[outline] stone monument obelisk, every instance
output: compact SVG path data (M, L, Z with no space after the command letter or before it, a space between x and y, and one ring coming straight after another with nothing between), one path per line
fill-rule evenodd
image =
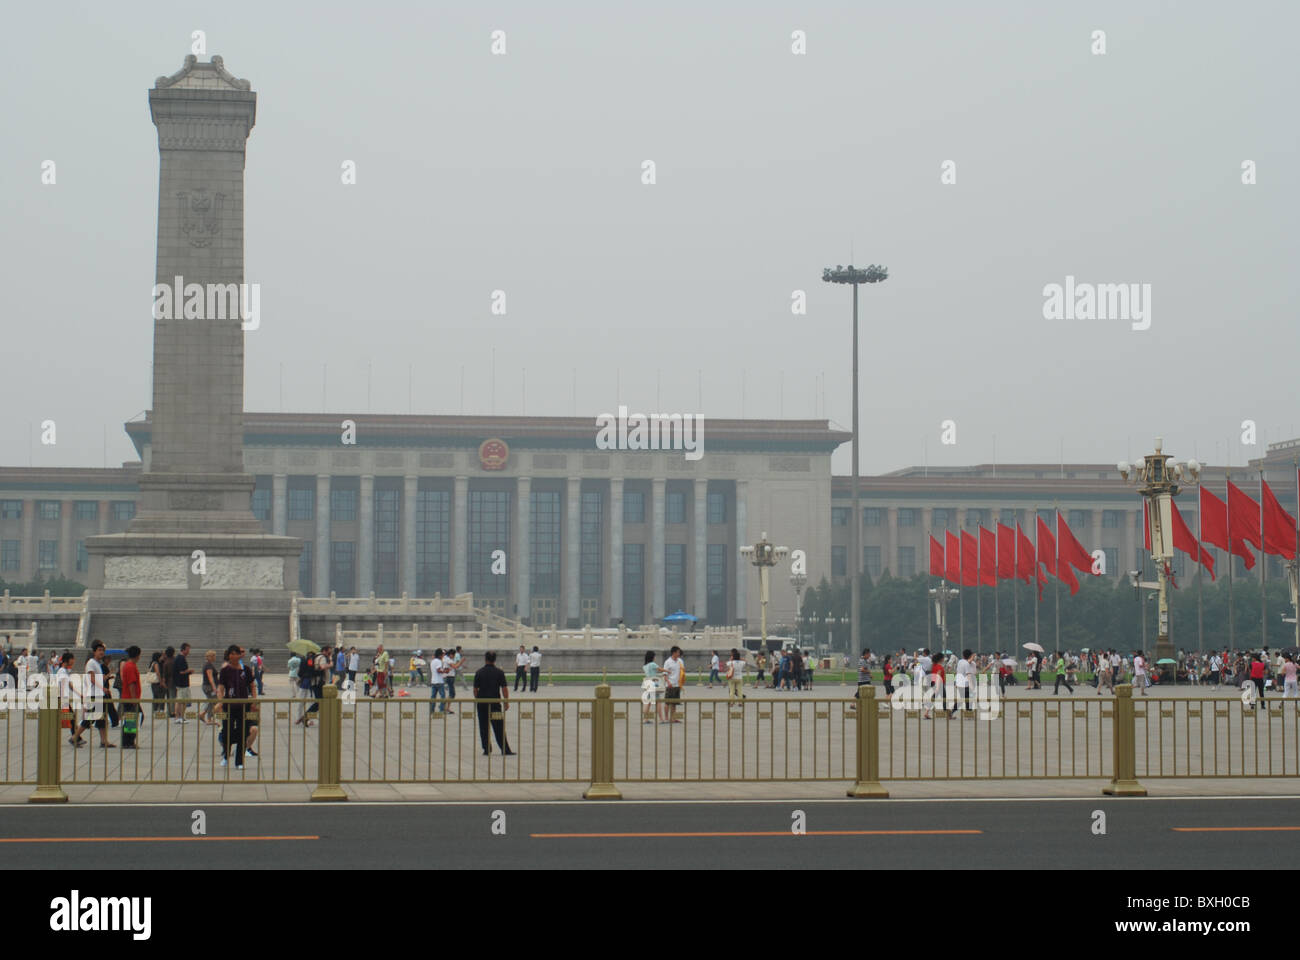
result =
M256 96L248 83L227 73L220 56L202 64L191 54L177 74L158 78L148 97L160 152L156 285L172 287L179 296L171 303L155 301L153 387L150 442L140 481L141 509L124 533L88 538L91 636L111 641L281 644L287 640L290 599L297 588L300 539L268 535L250 511L254 478L245 472L243 457L244 333L239 309L230 310L229 292L244 290L244 173L246 140L255 122Z

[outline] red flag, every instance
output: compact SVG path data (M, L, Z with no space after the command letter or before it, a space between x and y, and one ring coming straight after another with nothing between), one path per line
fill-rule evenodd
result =
M1144 500L1143 514L1144 530L1144 547L1147 552L1150 552L1152 548L1152 541L1150 517L1150 507L1151 505L1149 500Z
M961 582L960 565L960 544L956 535L950 531L945 531L946 555L945 567L946 571L946 579L950 582L956 584Z
M1016 526L1017 550L1016 576L1028 584L1031 580L1036 567L1034 547L1017 522Z
M1213 581L1215 578L1214 561L1208 551L1204 549L1192 534L1175 503L1172 507L1173 542L1175 548L1189 555L1208 569Z
M1261 480L1261 497L1263 518L1262 529L1262 538L1264 552L1290 558L1296 556L1296 521L1282 507L1265 481Z
M945 576L945 559L943 546L931 535L929 539L930 561L930 575L942 578Z
M1229 543L1228 505L1202 485L1200 489L1201 530L1201 541L1238 556L1242 558L1247 570L1253 568L1256 559L1240 538L1234 537Z
M979 586L979 566L978 543L974 536L964 530L960 532L961 548L961 586Z
M1016 553L1015 530L998 522L996 530L997 548L997 564L996 575L998 580L1009 580L1016 578Z
M996 587L997 579L997 541L994 532L981 527L979 529L979 575L980 585L992 587Z
M1229 481L1227 485L1228 497L1229 525L1233 539L1245 541L1253 546L1258 550L1262 549L1260 533L1260 504Z
M1174 589L1178 589L1178 585L1175 578L1174 573L1169 563L1164 563L1164 569L1166 578L1169 580Z
M1041 517L1037 517L1037 553L1039 562L1047 568L1048 572L1055 576L1057 575L1057 566L1056 557L1057 551L1055 538Z
M1062 566L1068 564L1083 573L1091 574L1093 566L1093 557L1079 542L1075 537L1069 527L1064 516L1058 512L1057 526L1060 549L1059 555Z

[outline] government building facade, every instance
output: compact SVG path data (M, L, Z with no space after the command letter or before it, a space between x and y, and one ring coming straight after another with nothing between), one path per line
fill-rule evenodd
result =
M436 416L366 416L247 413L243 417L245 469L257 479L251 506L267 532L302 539L299 588L307 596L431 597L473 592L476 603L536 626L649 625L680 609L697 616L701 625L758 624L758 576L738 550L762 537L807 553L809 584L843 578L849 572L851 479L831 475L831 454L851 437L820 420L708 420L702 458L689 460L680 450L604 450L596 447L597 428L591 418ZM874 578L928 572L928 535L1018 521L1029 533L1037 512L1051 524L1058 508L1086 549L1104 551L1107 576L1119 577L1143 563L1141 499L1110 464L995 465L907 469L860 479L863 569ZM150 465L152 422L147 417L125 425L141 460L115 469L0 467L0 578L15 584L58 575L86 582L86 538L124 530L139 508L138 475ZM1255 497L1260 469L1288 510L1295 504L1294 460L1300 440L1270 445L1265 456L1232 473L1236 482ZM786 566L774 571L768 622L793 623L796 599ZM1193 532L1197 531L1195 490L1177 498ZM1206 468L1205 483L1222 497L1223 469ZM1284 575L1276 558L1269 558L1269 579ZM1191 569L1180 554L1175 574Z

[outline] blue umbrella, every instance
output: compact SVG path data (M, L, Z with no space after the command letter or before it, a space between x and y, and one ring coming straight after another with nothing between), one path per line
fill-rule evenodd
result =
M676 623L687 622L694 623L699 619L696 616L688 614L680 610L662 619L666 623Z

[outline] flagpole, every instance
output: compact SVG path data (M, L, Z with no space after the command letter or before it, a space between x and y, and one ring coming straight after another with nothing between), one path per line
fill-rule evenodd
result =
M977 651L982 654L982 592L977 585L976 595L977 599ZM981 553L977 553L981 560L982 561L982 557ZM982 526L976 529L982 531ZM977 551L980 546L977 541ZM982 569L982 563L981 561L980 566Z
M927 647L932 648L932 616L929 611L927 602L923 608L925 611L925 616L927 628ZM931 545L933 541L932 527L929 532L930 543L927 543L927 552L933 551ZM927 601L929 594L927 588ZM936 599L938 599L938 594L936 591Z
M1061 648L1060 640L1059 591L1060 578L1059 574L1061 561L1059 548L1060 540L1060 520L1059 503L1054 500L1054 506L1056 515L1054 525L1057 574L1054 580L1055 636L1056 650L1059 654Z
M1259 472L1259 632L1260 646L1268 650L1268 551L1264 549L1264 465L1260 463Z
M1016 544L1013 553L1015 557L1015 575L1012 579L1013 585L1013 611L1014 635L1015 650L1019 651L1018 614L1018 575L1019 569L1018 554L1020 531L1018 521L1016 527ZM1300 495L1300 488L1298 488L1298 495Z
M1300 577L1300 457L1293 457L1293 469L1295 473L1297 506L1296 519L1296 533L1295 548L1292 560L1293 570L1291 574L1293 578ZM1295 646L1300 647L1300 603L1295 603L1293 607L1293 616L1295 620Z
M1037 506L1035 502L1033 509L1035 540L1035 557L1032 586L1037 588L1037 584L1039 572L1038 568L1042 561L1037 552ZM1041 647L1039 631L1039 607L1041 603L1041 589L1037 589L1038 599L1034 606L1034 642Z
M998 574L999 556L999 547L997 541L997 535L998 529L996 525L994 528L995 540L994 548L995 582L994 588L995 608L995 648L1000 648L1000 606L999 595L1000 591Z
M1232 654L1236 652L1235 637L1234 596L1233 589L1235 577L1235 569L1234 556L1232 548L1233 544L1231 533L1231 514L1230 493L1226 485L1230 480L1230 467L1225 472L1225 521L1228 547L1227 560L1229 568L1229 618L1229 647Z
M1196 558L1197 568L1197 605L1198 637L1198 658L1203 656L1203 608L1202 597L1203 563L1201 562L1200 551L1204 549L1201 538L1203 525L1203 507L1198 494L1198 518L1197 547L1198 553Z

